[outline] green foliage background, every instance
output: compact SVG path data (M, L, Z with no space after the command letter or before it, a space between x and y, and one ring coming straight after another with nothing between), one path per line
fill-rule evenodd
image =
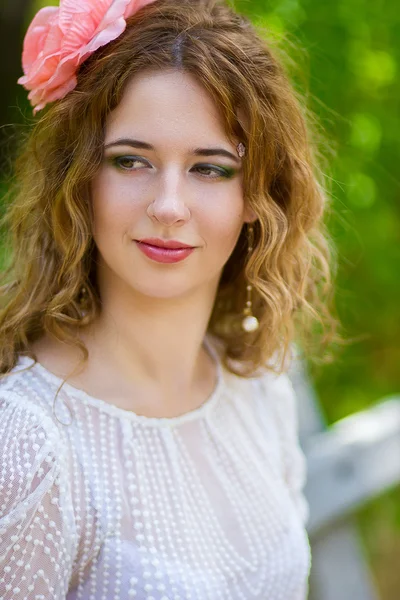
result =
M334 154L327 149L326 155L331 158L329 171L333 208L329 223L331 232L338 249L339 265L336 289L336 305L348 337L360 340L340 352L336 362L319 370L314 379L316 390L329 423L372 405L386 396L400 393L400 190L398 161L400 154L400 82L398 76L400 56L400 13L396 0L338 0L331 2L316 0L236 0L235 5L256 23L273 31L284 48L286 39L290 60L299 66L292 79L306 100L306 104L316 114ZM400 599L400 577L398 567L400 552L400 495L398 487L362 508L357 518L365 545L365 552L382 598L388 600Z
M330 422L371 404L386 394L400 392L400 230L400 189L397 160L400 154L400 116L399 109L400 85L397 76L400 48L398 37L400 30L400 13L393 2L346 0L329 3L312 0L289 0L270 2L237 0L236 5L256 22L277 33L288 35L290 59L303 67L302 81L295 80L296 86L306 97L308 106L315 112L325 131L325 136L338 153L331 162L332 190L334 211L330 220L330 228L339 251L339 275L337 283L337 306L349 336L364 338L343 351L336 365L323 369L315 382Z
M304 97L309 108L316 113L327 141L326 155L330 158L329 173L334 210L328 224L338 249L339 269L337 280L336 305L348 336L359 340L340 352L335 363L319 370L314 379L317 392L329 423L370 406L390 394L400 393L400 190L398 164L400 153L400 85L398 75L400 56L400 11L396 0L338 0L331 2L316 0L232 0L237 8L269 32L289 55L288 66L297 89ZM357 517L365 543L365 552L384 600L392 600L400 598L400 577L397 564L400 553L400 510L399 489L389 492L363 509ZM27 23L40 6L58 3L51 0L47 2L34 2Z

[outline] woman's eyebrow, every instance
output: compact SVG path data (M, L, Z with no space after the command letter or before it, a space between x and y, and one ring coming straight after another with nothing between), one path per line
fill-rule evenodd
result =
M240 159L230 152L222 148L195 148L190 151L190 154L198 156L218 156L216 155L227 157L233 159L235 162L240 163ZM114 146L120 146L122 145L137 148L149 150L154 150L155 148L150 144L146 142L141 141L128 138L120 138L116 140L109 143L104 146L104 149Z

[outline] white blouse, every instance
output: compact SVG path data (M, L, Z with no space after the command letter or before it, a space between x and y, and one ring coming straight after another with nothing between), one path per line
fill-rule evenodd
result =
M217 363L218 381L215 390L200 408L173 418L150 418L119 408L65 384L53 408L54 396L62 380L37 363L30 370L20 371L33 363L32 359L22 356L11 374L0 381L0 600L126 600L132 598L139 600L306 600L312 555L305 527L309 508L302 492L306 471L305 458L298 443L296 398L287 373L278 376L270 372L250 379L240 378L223 368L214 338L207 334L204 344Z

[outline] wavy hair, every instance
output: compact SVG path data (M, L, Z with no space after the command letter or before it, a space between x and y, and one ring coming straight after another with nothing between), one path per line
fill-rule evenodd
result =
M223 364L232 372L245 377L250 376L260 367L282 372L293 341L311 361L332 362L332 355L326 351L330 344L345 343L338 331L340 323L333 313L333 273L335 269L335 250L323 221L330 203L306 111L282 63L259 29L221 0L157 0L143 8L128 20L126 31L117 39L96 51L79 69L77 87L62 99L47 107L33 123L22 142L14 166L14 180L10 203L1 222L9 234L10 263L2 275L0 325L0 373L6 373L15 366L19 355L24 354L36 359L31 344L46 333L81 349L85 361L88 357L87 350L75 333L96 319L101 309L95 266L96 249L93 241L90 184L101 165L106 118L119 103L128 82L142 70L176 69L193 75L211 95L221 113L229 139L238 138L247 146L243 169L244 200L255 212L253 252L247 254L247 226L243 226L236 247L224 267L207 329L224 343ZM253 313L261 324L255 332L244 332L240 326L246 299L246 286L252 284ZM87 290L84 313L80 296L83 285ZM270 362L278 351L281 362Z

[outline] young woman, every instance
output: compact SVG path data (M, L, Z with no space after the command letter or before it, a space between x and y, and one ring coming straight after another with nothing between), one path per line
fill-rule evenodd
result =
M311 559L306 529L308 507L303 494L306 461L299 445L295 395L287 373L293 339L299 340L316 315L335 331L325 301L330 282L329 245L322 221L326 198L314 162L303 114L280 64L252 25L221 0L61 0L60 7L43 8L36 16L25 37L22 79L38 117L16 161L14 193L5 221L12 235L13 257L3 283L0 322L0 597L4 600L64 599L211 600L219 599L305 600Z

